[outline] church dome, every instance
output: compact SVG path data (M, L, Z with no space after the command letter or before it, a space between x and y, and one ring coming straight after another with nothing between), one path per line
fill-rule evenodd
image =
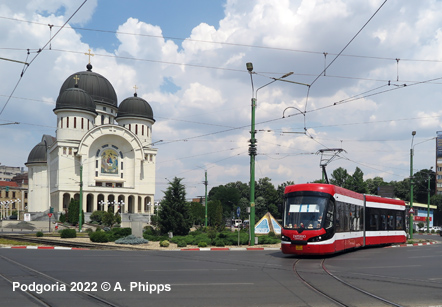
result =
M68 88L61 93L57 99L56 104L56 108L53 110L68 109L75 109L84 110L92 112L96 114L96 105L92 98L88 93L83 90L79 88Z
M61 88L59 95L61 95L66 89L75 87L75 85L78 85L78 88L82 89L88 93L96 103L106 104L117 108L117 96L115 91L112 85L106 78L99 74L91 71L93 65L89 64L87 66L87 71L78 72L73 74L66 79Z
M151 107L147 101L139 97L135 93L134 97L130 97L123 100L119 106L117 115L116 119L128 117L139 117L149 119L155 121L153 117L153 111Z
M28 157L28 159L25 165L29 164L38 163L46 163L47 161L47 151L45 143L42 141L34 147L31 151Z
M25 165L36 163L47 163L47 148L51 147L54 142L55 142L55 138L49 135L43 135L42 140L42 141L35 146L31 151L28 157L28 159Z

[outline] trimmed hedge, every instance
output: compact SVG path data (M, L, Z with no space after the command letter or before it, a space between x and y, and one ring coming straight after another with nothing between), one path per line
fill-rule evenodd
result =
M106 232L100 231L95 231L97 232L90 233L89 236L91 241L97 243L105 243L109 242L108 236L107 236Z
M170 244L168 240L164 240L160 242L160 247L169 247Z
M77 237L76 232L76 230L74 229L63 229L60 234L60 237L63 238L75 238Z
M36 237L43 237L44 236L43 232L39 231L36 233Z

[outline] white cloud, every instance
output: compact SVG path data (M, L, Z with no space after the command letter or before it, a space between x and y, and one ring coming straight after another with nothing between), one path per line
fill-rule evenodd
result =
M330 165L329 172L340 166L347 167L350 173L359 165L368 176L384 176L386 180L400 180L408 174L401 167L407 163L412 130L417 130L416 142L430 138L440 129L440 80L414 85L415 82L439 78L442 64L432 60L442 60L442 21L437 14L442 8L440 1L412 2L395 1L385 5L342 55L326 70L326 76L319 75L326 65L330 63L380 5L383 1L306 0L302 1L276 0L241 1L227 0L224 9L225 17L211 25L205 20L194 20L194 27L186 36L189 40L182 41L163 38L163 24L154 25L138 16L124 15L124 10L114 12L123 16L124 23L118 25L117 44L114 51L107 51L84 39L79 30L64 28L52 42L52 50L44 50L28 69L13 96L34 100L11 99L0 119L19 121L33 125L5 126L5 141L18 151L13 155L1 148L2 164L22 166L30 149L39 142L42 134L54 135L56 119L52 112L61 84L70 74L84 69L88 58L83 54L90 48L96 55L92 58L93 70L107 78L114 86L120 102L133 94L133 85L138 86L138 94L152 104L155 120L153 140L165 140L157 145L159 151L158 178L171 178L182 173L190 181L201 174L190 171L197 166L209 166L213 175L211 184L238 181L248 182L249 168L247 151L249 139L252 89L245 62L254 62L254 90L291 70L295 73L286 79L309 84L319 76L307 94L308 87L279 81L259 90L256 118L257 130L271 130L258 133L257 177L268 176L274 184L291 180L298 182L320 179L319 156L310 154L323 147L344 147L350 160L339 160ZM41 24L0 19L3 34L0 38L2 57L26 61L26 49L31 48L30 61L49 38L49 24L61 25L83 1L33 1L23 5L16 1L1 1L0 15L37 22ZM17 82L24 66L3 60L0 64L2 89L1 108ZM86 24L105 3L88 0L88 6L78 12L72 25ZM294 109L287 109L285 119L281 118L285 109L291 106L303 111L307 100L305 123L311 136L282 134L282 131L304 131L304 116ZM431 148L415 160L416 168L428 167L428 161L434 161ZM350 102L333 104L356 96L362 98ZM166 16L163 23L172 23L173 19ZM198 192L203 185L195 185Z

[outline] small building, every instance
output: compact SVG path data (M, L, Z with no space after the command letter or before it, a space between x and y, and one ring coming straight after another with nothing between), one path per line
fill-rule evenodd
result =
M28 186L21 186L15 182L9 181L0 181L0 215L2 219L11 216L14 210L18 213L18 219L20 219L20 214L27 209L28 201Z
M420 203L413 202L413 223L414 229L418 229L417 225L421 222L423 222L426 227L426 224L428 213L429 210L429 227L437 226L433 224L434 218L434 212L437 208L437 206Z

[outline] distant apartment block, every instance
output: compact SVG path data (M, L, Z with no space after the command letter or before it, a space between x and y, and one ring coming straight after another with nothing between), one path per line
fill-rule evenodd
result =
M24 174L24 168L22 167L16 167L1 165L0 163L0 181L12 181L13 177Z

